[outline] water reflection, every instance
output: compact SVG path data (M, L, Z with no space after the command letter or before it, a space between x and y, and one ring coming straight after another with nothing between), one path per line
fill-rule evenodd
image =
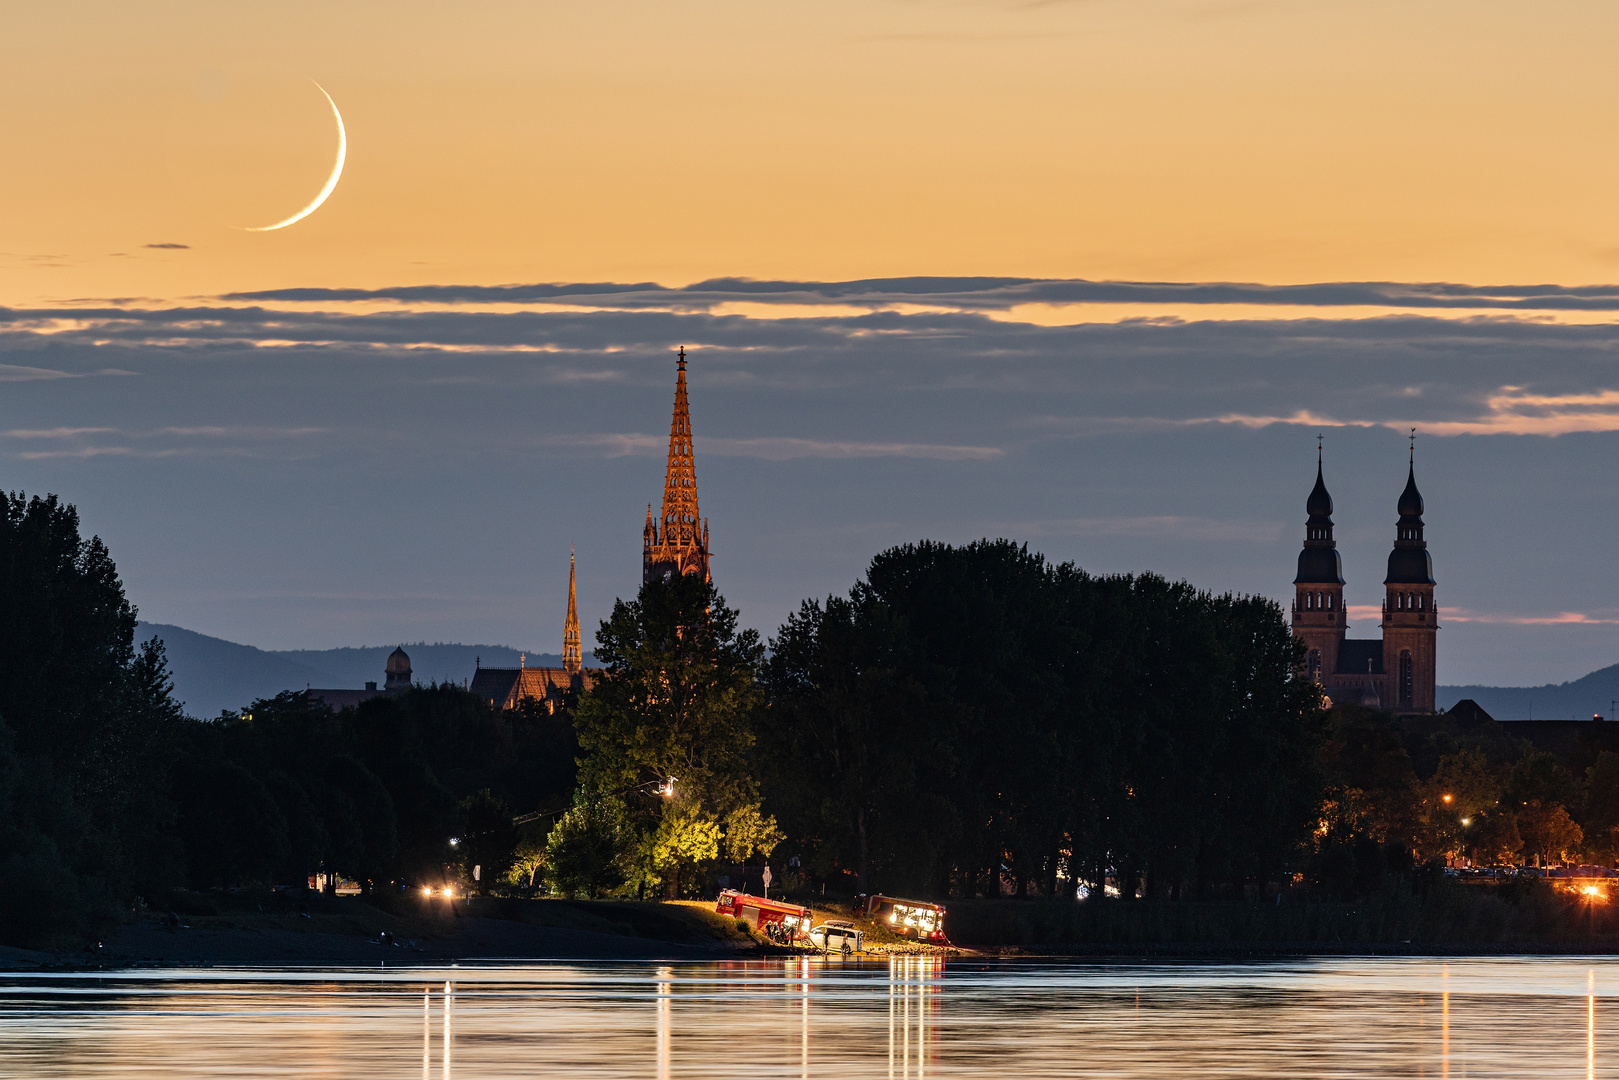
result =
M672 1005L673 973L670 967L659 967L656 986L657 1016L656 1038L657 1080L670 1080L672 1073L671 1049Z
M930 1011L935 1005L932 980L943 973L945 962L943 957L900 955L889 959L889 984L888 1079L893 1080L908 1080L925 1077L932 1047L928 1037ZM914 1066L912 1052L912 1029L915 1033ZM900 1050L896 1061L896 1042Z
M374 971L141 971L94 975L0 975L0 1077L88 1080L139 1078L400 1076L414 1072L418 1052L423 1080L485 1080L526 1075L683 1080L720 1076L940 1080L972 1076L1155 1078L1170 1075L1327 1080L1372 1076L1596 1078L1615 1035L1610 1001L1617 961L1602 959L1460 960L1340 960L1244 965L1031 964L899 956L881 962L811 957L699 964L547 964Z

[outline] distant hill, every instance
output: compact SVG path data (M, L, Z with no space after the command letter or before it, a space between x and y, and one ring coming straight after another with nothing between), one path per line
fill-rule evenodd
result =
M1612 720L1612 703L1619 698L1619 663L1593 672L1575 681L1532 687L1443 686L1436 687L1438 707L1448 709L1461 699L1472 698L1497 720L1553 720L1588 719L1597 712Z
M331 688L362 688L367 681L383 682L385 660L395 645L314 650L271 651L208 636L176 626L141 622L136 639L163 638L177 695L189 716L211 718L226 710L235 711L257 699L308 686ZM414 680L421 683L469 680L480 657L484 666L517 667L522 650L496 645L404 643L403 647L410 656ZM527 663L532 666L561 666L561 655L527 652ZM594 658L586 652L585 663L590 664Z

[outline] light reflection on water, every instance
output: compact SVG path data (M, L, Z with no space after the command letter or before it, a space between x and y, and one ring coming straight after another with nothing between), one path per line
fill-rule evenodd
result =
M527 1076L591 1078L809 1077L902 1080L980 1076L1121 1078L1560 1077L1595 1079L1619 1042L1619 960L1604 958L1451 959L1339 959L1243 964L1104 964L1001 962L910 957L865 963L805 958L712 963L488 964L443 968L292 970L149 970L96 974L0 974L0 1075L9 1078L412 1077L419 1051L422 1080L475 1080Z

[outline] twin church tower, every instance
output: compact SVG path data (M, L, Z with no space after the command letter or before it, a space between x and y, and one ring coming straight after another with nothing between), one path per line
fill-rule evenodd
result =
M1406 486L1399 498L1396 538L1388 558L1380 639L1348 638L1341 559L1333 536L1333 503L1325 485L1318 447L1318 475L1307 502L1306 537L1298 561L1292 617L1293 631L1306 645L1308 670L1332 700L1354 702L1404 715L1435 712L1436 634L1438 627L1431 559L1424 537L1424 502L1415 482L1413 449Z

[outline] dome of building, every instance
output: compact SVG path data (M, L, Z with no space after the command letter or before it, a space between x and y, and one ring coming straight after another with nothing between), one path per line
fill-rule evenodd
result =
M1335 548L1323 547L1306 547L1299 553L1297 573L1294 584L1344 584L1340 554Z
M409 656L402 647L398 647L388 656L384 670L389 674L402 673L407 674L411 672L411 664Z
M1364 707L1372 709L1381 709L1382 705L1380 698L1374 686L1368 683L1361 695L1359 703Z
M1307 501L1307 513L1313 518L1330 517L1333 511L1333 503L1330 495L1325 485L1321 462L1318 459L1318 473L1315 485L1310 494Z
M1385 584L1411 584L1434 585L1431 555L1426 548L1408 547L1396 547L1389 554Z
M1402 520L1409 519L1420 519L1424 512L1424 503L1414 479L1414 461L1408 473L1408 481L1399 499L1397 509Z

